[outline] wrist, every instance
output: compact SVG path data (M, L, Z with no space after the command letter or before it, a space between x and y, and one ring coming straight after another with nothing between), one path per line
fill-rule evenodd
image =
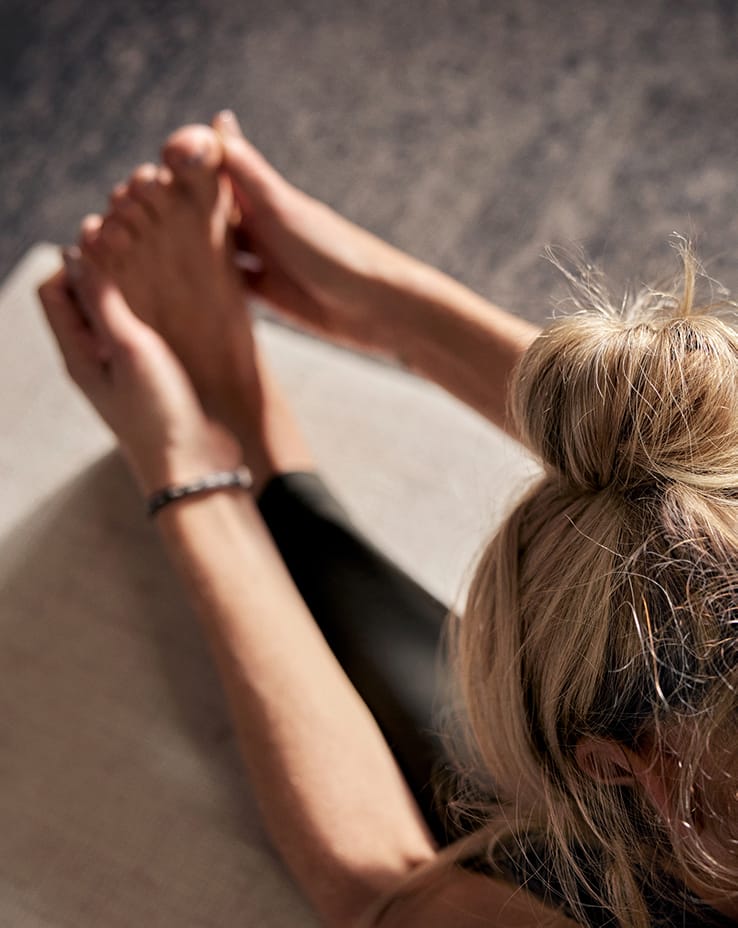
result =
M163 443L147 449L138 448L134 451L122 444L122 450L142 494L146 498L168 486L185 484L214 472L234 469L242 463L242 454L235 437L212 422L198 440L185 443Z
M236 469L210 472L192 481L178 482L167 486L149 496L147 502L148 515L153 518L164 508L173 504L221 491L236 489L244 491L253 490L253 479L248 468L242 466Z
M215 460L175 457L167 460L160 460L150 465L142 465L129 461L129 465L140 490L142 496L146 499L168 487L184 485L215 472L231 468L224 468L222 464L217 464Z

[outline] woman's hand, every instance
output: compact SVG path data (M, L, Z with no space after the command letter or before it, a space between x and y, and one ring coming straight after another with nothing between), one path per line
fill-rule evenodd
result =
M262 267L244 271L246 284L254 293L302 325L331 340L397 360L414 373L431 380L517 438L507 414L508 378L523 353L539 333L539 328L495 306L445 274L405 254L338 215L333 210L291 186L245 139L231 113L221 113L213 123L223 142L223 168L230 177L242 213L239 234Z
M216 116L213 124L223 143L223 166L231 179L242 216L240 231L244 247L259 259L259 270L246 270L244 275L249 288L279 310L331 340L348 343L365 350L387 351L388 335L382 312L382 282L415 262L385 242L342 217L326 205L297 189L278 173L244 137L233 114L227 111Z
M144 494L150 494L168 484L183 482L217 469L233 468L241 461L238 443L225 430L208 419L182 366L159 335L135 316L114 284L90 261L71 249L65 259L66 269L58 272L41 285L38 294L70 375L120 441L122 451Z

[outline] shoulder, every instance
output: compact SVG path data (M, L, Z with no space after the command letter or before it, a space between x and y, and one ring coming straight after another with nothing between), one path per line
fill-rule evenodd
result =
M435 886L397 902L377 924L377 928L486 928L574 928L579 924L545 904L530 893L505 881L460 869L455 867L448 876L444 876Z

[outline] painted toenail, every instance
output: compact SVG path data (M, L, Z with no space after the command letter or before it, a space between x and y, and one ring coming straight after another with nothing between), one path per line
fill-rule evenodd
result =
M188 155L184 156L181 160L182 165L189 167L202 165L204 162L209 150L205 145L201 146L195 151Z

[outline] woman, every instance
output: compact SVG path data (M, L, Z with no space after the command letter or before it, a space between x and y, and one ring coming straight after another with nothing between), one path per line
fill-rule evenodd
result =
M326 924L399 926L730 925L738 915L736 760L735 489L738 485L738 336L725 323L694 305L694 265L687 252L682 295L646 295L624 315L611 311L595 277L583 287L588 313L559 321L544 333L491 305L459 285L353 226L285 182L243 138L231 114L220 114L216 135L203 127L180 130L164 147L164 167L145 165L114 191L109 215L84 220L79 249L39 293L71 375L113 429L202 619L227 696L247 769L270 836ZM433 701L447 688L434 663L445 610L362 538L320 480L284 397L255 348L243 306L243 285L326 337L400 358L518 437L542 458L546 474L509 515L479 560L464 617L451 625L470 789L452 818L438 809L431 784L445 758L433 719ZM235 469L243 459L251 469L252 489ZM235 241L250 252L236 267Z

